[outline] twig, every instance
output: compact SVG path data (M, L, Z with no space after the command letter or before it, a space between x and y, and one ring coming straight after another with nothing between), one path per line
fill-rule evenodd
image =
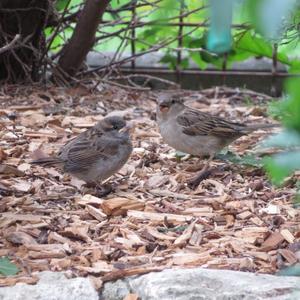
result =
M52 43L53 41L56 37L61 27L62 23L62 21L67 12L67 9L70 4L71 0L67 0L69 1L67 2L64 10L62 14L62 17L56 27L54 32L52 34L48 42L48 44L45 50L42 54L40 60L38 64L40 65L45 56L49 51Z
M12 41L10 42L6 45L0 48L0 54L4 53L5 52L14 48L14 46L17 42L18 41L20 40L21 36L20 34L16 34Z
M149 53L157 51L160 49L165 47L178 39L178 36L174 37L176 38L169 38L167 39L163 42L157 45L156 45L149 49L136 54L129 57L123 59L117 62L110 64L110 67L114 65L120 65L133 60L140 56L142 56ZM90 70L86 71L81 73L80 75L85 75L104 69L108 67L106 66L100 66ZM189 35L198 29L198 27L197 27L195 28L194 28L188 32L180 36L183 37ZM202 22L198 25L201 26Z
M140 56L144 55L148 53L154 52L164 47L165 46L164 44L160 45L162 44L155 46L150 49L141 52L133 56L128 57L116 62L114 62L109 65L110 67L114 65L119 65L124 63L129 62L134 59L135 59ZM84 75L91 74L91 73L99 71L99 70L107 68L107 65L103 65L105 66L100 66L87 71L85 71L79 74L80 75Z
M118 83L116 83L116 82L104 79L99 79L99 81L109 84L113 85L126 89L138 90L143 91L149 91L150 89L151 88L139 87L125 85Z
M118 80L119 79L125 79L129 80L133 78L145 78L147 79L143 84L144 87L148 81L152 79L167 84L171 86L174 86L175 88L179 88L179 85L176 83L175 82L160 78L155 76L144 74L129 74L131 75L122 76L111 78L112 79ZM133 84L137 85L136 83Z

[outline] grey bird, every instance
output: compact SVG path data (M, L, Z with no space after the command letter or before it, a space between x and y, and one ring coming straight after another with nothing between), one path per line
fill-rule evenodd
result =
M54 157L47 157L34 160L30 163L46 166L44 167L55 166L60 168L65 172L69 173L91 185L100 183L114 174L127 162L132 152L132 145L129 132L129 128L123 118L116 116L111 116L103 119L94 126L83 132L73 139L64 145Z
M165 143L179 151L199 157L207 156L209 157L206 164L199 174L191 179L189 182L192 187L196 187L208 175L209 163L214 158L215 154L238 138L259 129L277 127L279 124L262 124L248 125L227 120L217 116L188 107L184 104L183 99L176 95L169 95L165 94L158 97L157 112L157 119L161 135Z

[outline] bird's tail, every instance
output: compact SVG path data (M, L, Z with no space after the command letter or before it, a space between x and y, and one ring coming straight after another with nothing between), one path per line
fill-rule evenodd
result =
M60 158L56 157L43 157L45 158L41 158L31 161L30 163L32 164L41 165L45 167L56 166L60 166L64 163L63 162Z
M277 128L283 126L280 124L254 124L252 125L248 125L243 128L242 131L246 132L244 133L249 133L257 130L261 130L262 128L262 130L266 129Z

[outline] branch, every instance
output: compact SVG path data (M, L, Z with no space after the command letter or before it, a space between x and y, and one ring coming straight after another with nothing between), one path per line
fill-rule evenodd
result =
M58 67L54 71L54 77L61 69L65 73L71 76L75 74L83 62L89 50L90 50L94 43L95 34L99 23L106 8L110 0L87 0L74 31L69 43L64 46L61 57L59 58Z
M0 48L0 54L4 53L5 52L14 48L14 46L17 42L18 41L21 39L21 35L20 34L16 34L12 41L10 42L6 45Z

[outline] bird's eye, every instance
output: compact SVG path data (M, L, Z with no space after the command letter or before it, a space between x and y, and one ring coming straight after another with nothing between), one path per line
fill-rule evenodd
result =
M176 100L175 102L175 99L172 99L171 103L174 104L175 104Z
M116 130L118 129L118 125L114 124L116 125L113 125L113 129Z

